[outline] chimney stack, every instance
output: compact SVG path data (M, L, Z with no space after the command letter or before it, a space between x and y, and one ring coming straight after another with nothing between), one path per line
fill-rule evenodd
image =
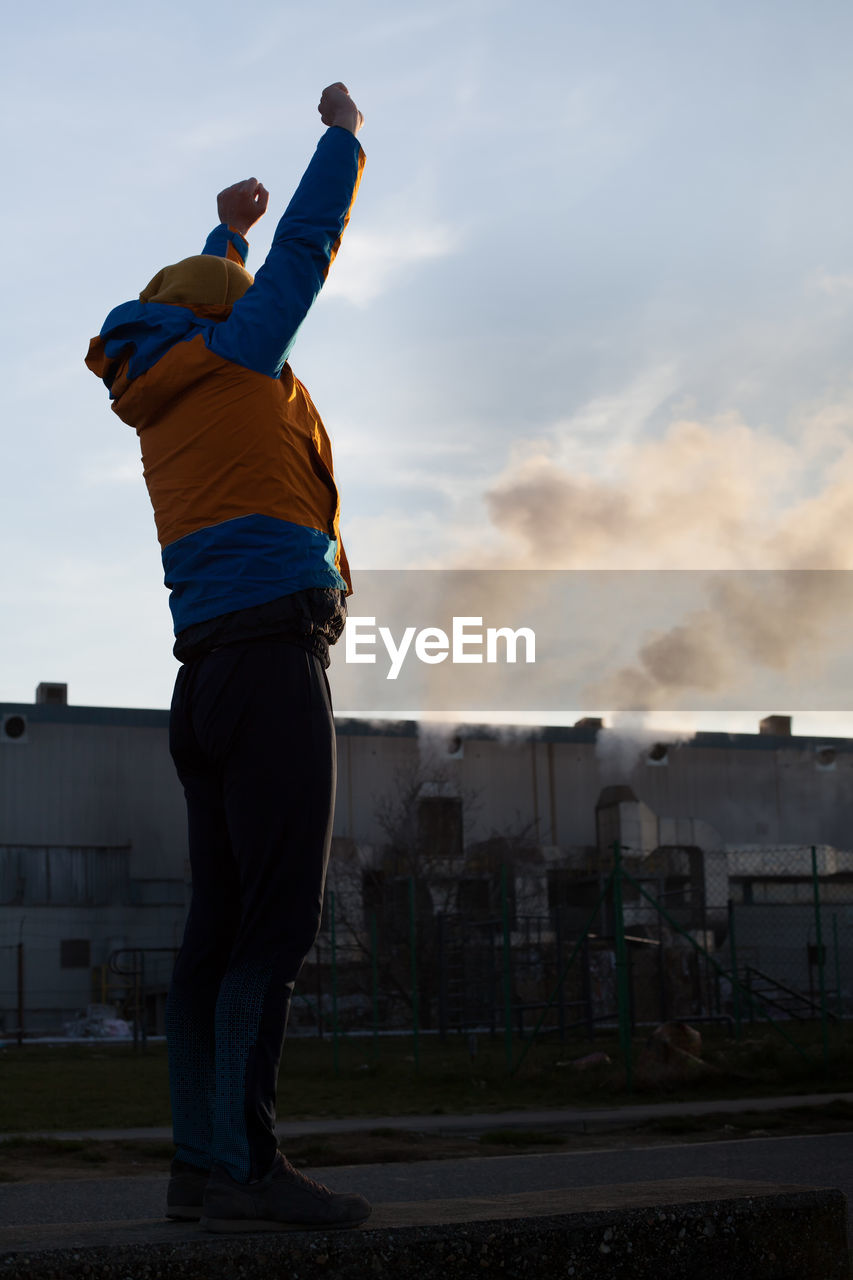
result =
M35 698L36 704L45 705L67 705L68 701L67 691L68 687L66 683L40 682L37 688Z
M783 715L771 715L761 719L758 732L762 735L786 737L791 737L791 724L792 720L791 716Z

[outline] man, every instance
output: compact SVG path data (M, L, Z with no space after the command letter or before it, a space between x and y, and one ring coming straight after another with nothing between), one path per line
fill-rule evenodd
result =
M201 254L160 270L139 297L111 311L85 362L109 388L114 412L138 431L145 476L156 520L176 636L174 655L183 663L177 677L170 718L170 749L187 798L192 901L167 1003L167 1040L176 1155L167 1197L167 1217L199 1220L209 1230L266 1230L356 1224L371 1210L361 1196L335 1194L296 1171L276 1148L276 1081L293 984L319 927L334 804L335 734L325 667L344 623L349 574L339 535L339 506L328 437L306 390L293 375L286 358L336 254L359 184L365 156L355 136L364 120L342 83L324 89L318 110L327 129L279 225L269 254L254 280L245 269L246 233L266 209L269 194L254 178L234 185L218 196L219 223Z

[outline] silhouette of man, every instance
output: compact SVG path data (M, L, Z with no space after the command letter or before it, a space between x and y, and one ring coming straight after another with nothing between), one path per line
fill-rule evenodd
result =
M335 733L326 668L345 621L345 596L352 587L339 533L339 503L328 436L307 391L287 361L301 324L321 289L350 216L365 158L356 136L364 121L343 83L324 89L318 110L327 129L277 228L270 252L254 278L245 269L248 230L266 210L269 193L252 177L218 195L219 221L200 254L162 269L135 300L115 307L91 345L85 363L107 384L115 413L138 432L145 478L154 510L180 662L170 714L170 748L187 801L192 900L167 1002L169 1073L176 1152L167 1198L167 1215L225 1231L356 1224L371 1210L361 1196L334 1193L296 1171L276 1148L276 1083L293 984L319 929L331 834L335 781Z

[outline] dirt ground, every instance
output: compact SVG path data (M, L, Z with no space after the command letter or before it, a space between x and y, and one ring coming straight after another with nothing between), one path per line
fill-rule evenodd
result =
M774 1112L756 1112L695 1118L680 1117L616 1131L568 1133L557 1130L494 1130L489 1132L444 1136L399 1130L379 1129L366 1133L307 1136L289 1145L286 1153L296 1166L307 1167L445 1159L476 1156L621 1149L740 1138L845 1132L853 1131L853 1108L840 1102L823 1107ZM12 1138L0 1142L0 1182L25 1182L167 1174L173 1152L172 1144L161 1141L97 1141Z

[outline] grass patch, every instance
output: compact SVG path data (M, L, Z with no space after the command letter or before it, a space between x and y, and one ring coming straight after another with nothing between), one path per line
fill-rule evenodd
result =
M70 1177L101 1177L124 1176L141 1173L165 1173L175 1152L171 1144L138 1140L117 1140L103 1141L13 1137L0 1141L0 1181L5 1182L38 1180Z
M742 1136L759 1132L769 1135L797 1133L803 1134L853 1131L853 1104L842 1099L838 1099L824 1105L788 1108L778 1111L761 1111L725 1112L724 1107L712 1115L674 1116L662 1117L647 1121L637 1128L637 1132L666 1134L676 1136L724 1130Z
M586 1040L535 1043L517 1074L508 1075L502 1036L478 1036L476 1056L469 1055L468 1037L422 1037L416 1065L411 1039L381 1038L375 1046L369 1041L342 1038L338 1045L339 1073L334 1072L332 1040L288 1040L277 1087L281 1119L492 1112L511 1109L612 1106L636 1101L720 1099L790 1093L853 1090L853 1032L847 1030L843 1043L833 1034L832 1052L826 1069L820 1055L820 1028L795 1028L810 1056L806 1063L770 1030L752 1029L741 1045L727 1039L719 1029L702 1027L704 1058L718 1070L702 1079L637 1089L632 1096L626 1092L615 1035L597 1037L594 1047L609 1054L614 1064L583 1072L571 1064L590 1050ZM0 1133L161 1126L171 1124L166 1046L158 1043L135 1055L131 1045L13 1046L0 1051ZM399 1132L378 1135L402 1142ZM645 1038L637 1037L635 1048L638 1055ZM523 1046L516 1042L516 1062Z
M146 1054L134 1054L131 1046L115 1045L107 1052L94 1050L85 1045L47 1046L25 1045L0 1051L0 1132L11 1133L32 1130L146 1127L170 1123L170 1107L165 1046L151 1046Z
M394 1141L412 1144L416 1144L422 1140L423 1135L407 1130L399 1129L390 1126L376 1128L369 1131L368 1136L372 1138L386 1138Z

